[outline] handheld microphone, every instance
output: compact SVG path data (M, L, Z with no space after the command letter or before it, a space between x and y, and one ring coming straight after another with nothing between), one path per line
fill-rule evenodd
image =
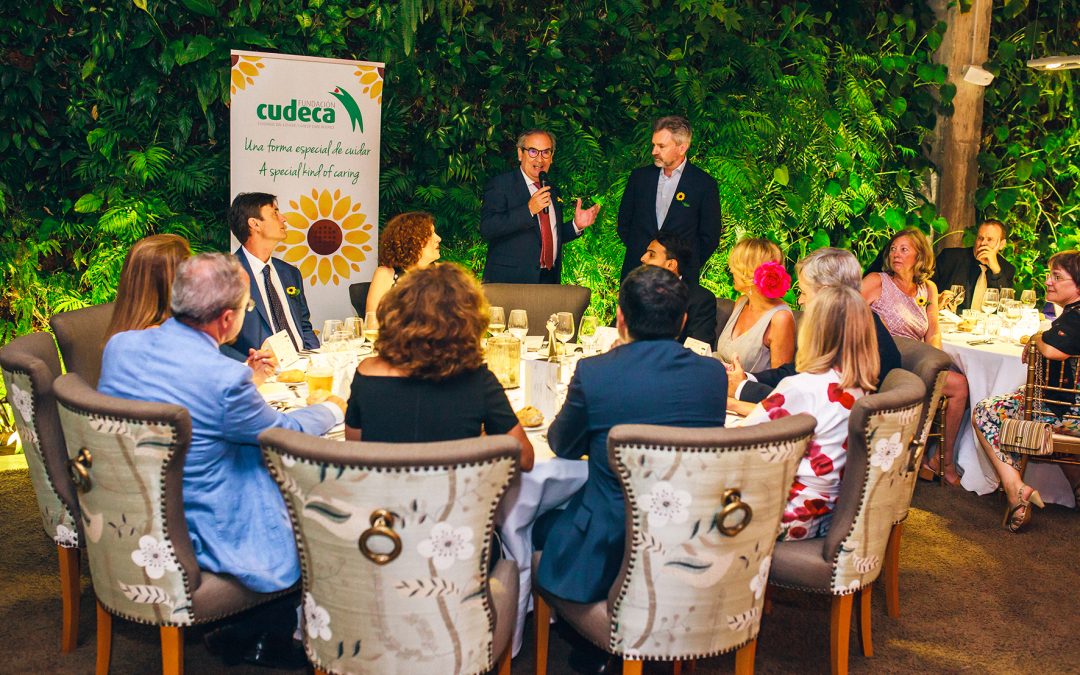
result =
M541 171L538 175L538 181L541 188L547 187L549 184L547 179L548 175L546 171Z

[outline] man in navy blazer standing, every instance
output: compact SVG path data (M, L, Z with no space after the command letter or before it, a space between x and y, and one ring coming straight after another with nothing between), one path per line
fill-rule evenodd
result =
M270 255L275 247L286 238L286 222L278 208L276 195L254 192L238 194L231 205L228 216L230 229L242 245L235 253L250 279L250 293L256 307L245 316L243 326L235 343L230 347L223 348L223 353L244 361L249 355L249 350L259 350L267 338L282 330L287 330L297 350L319 348L319 341L312 328L301 275L296 267Z
M702 266L717 248L720 236L720 208L717 183L714 179L685 159L693 136L689 121L679 115L659 118L653 125L652 150L654 165L635 169L630 175L620 204L617 221L617 234L627 248L620 278L625 278L638 265L650 242L655 240L660 231L672 234L690 243L693 251L693 258L682 274L688 282L697 281Z
M618 479L608 463L607 434L616 424L651 424L684 427L723 427L726 415L727 375L721 361L697 355L676 341L686 319L688 300L687 286L667 268L643 265L630 274L621 286L617 312L617 325L623 344L602 355L581 360L572 378L565 403L548 430L548 440L553 451L562 458L577 459L588 453L588 480L563 511L553 511L539 519L534 529L534 541L543 552L536 579L542 588L554 595L576 603L590 603L606 598L620 568L624 553L626 518L624 499Z
M546 174L551 165L555 148L555 136L546 130L532 129L522 133L516 141L519 167L494 177L486 185L482 204L480 228L481 235L489 244L483 279L484 283L544 283L557 284L561 282L562 245L576 238L595 221L599 205L584 210L578 198L572 222L564 219L558 189L546 182Z

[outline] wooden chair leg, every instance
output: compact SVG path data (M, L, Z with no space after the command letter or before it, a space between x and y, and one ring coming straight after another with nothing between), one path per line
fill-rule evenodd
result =
M314 675L327 675L326 671L316 668L314 670Z
M498 664L498 675L511 675L511 663L513 647L512 644L508 644L504 652L499 659Z
M687 673L692 673L696 672L696 666L697 660L690 660L685 662L686 666Z
M98 601L97 604L97 634L96 675L107 675L110 666L111 654L111 639L112 617Z
M771 615L773 608L773 604L772 597L774 593L774 587L771 585L767 585L764 595L763 606L763 615Z
M77 645L80 604L80 550L76 548L67 548L57 545L61 586L62 606L62 629L61 652L66 654L74 650Z
M945 452L944 448L945 444L947 431L945 426L946 412L949 402L947 398L943 397L941 403L938 413L938 421L940 433L938 447L938 469L937 473L941 487L948 487L944 478L945 470Z
M533 591L536 644L536 660L535 671L536 675L547 675L547 660L548 656L551 610L539 593Z
M673 669L673 675L682 675L682 667L683 663L679 660L672 661Z
M863 656L868 658L873 657L872 632L872 592L873 582L861 588L859 592L859 630L860 642Z
M735 657L735 675L751 675L754 671L754 665L757 639L755 638L746 644L737 651Z
M830 662L832 675L846 675L848 671L848 657L851 617L854 594L849 594L840 596L833 596L830 613Z
M642 675L644 662L640 660L631 660L623 659L622 674L625 675Z
M160 626L160 633L162 656L162 675L183 675L184 665L183 634L183 628L172 626Z
M886 598L887 613L890 618L896 618L900 617L899 592L899 554L904 524L902 522L893 525L888 541L884 559L884 568L883 572Z

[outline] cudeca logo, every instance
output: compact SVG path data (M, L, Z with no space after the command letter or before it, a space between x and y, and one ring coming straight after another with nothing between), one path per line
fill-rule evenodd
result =
M261 103L256 108L256 116L261 120L312 122L324 124L334 124L336 117L336 112L331 102L326 105L319 101L304 101L313 105L299 105L297 99L292 99L288 105ZM339 86L329 93L338 100L349 116L353 132L359 129L363 133L363 124L362 113L356 100L346 91Z

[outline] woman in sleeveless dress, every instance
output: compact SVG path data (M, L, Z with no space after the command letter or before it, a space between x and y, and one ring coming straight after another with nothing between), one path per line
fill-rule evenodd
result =
M440 258L439 244L441 239L435 231L433 215L425 212L406 212L390 218L380 235L378 260L379 264L373 276L367 298L365 312L375 312L381 299L398 281L407 272L428 267Z
M924 342L941 349L941 337L938 325L938 290L930 279L933 274L935 259L929 240L922 232L909 228L896 233L889 242L883 262L883 272L869 274L863 279L862 295L892 335ZM948 401L943 433L945 466L944 479L949 485L959 485L959 478L952 459L956 437L963 421L968 399L968 385L966 377L961 372L949 371L944 393ZM920 471L920 477L931 480L937 469L935 458L928 458Z
M777 245L765 239L750 238L739 241L731 250L728 263L736 290L742 293L720 335L716 347L716 355L725 362L732 364L737 357L746 373L774 367L794 361L795 343L795 326L793 314L781 297L771 297L770 289L759 288L755 283L754 274L758 267L767 262L782 264L783 256Z

